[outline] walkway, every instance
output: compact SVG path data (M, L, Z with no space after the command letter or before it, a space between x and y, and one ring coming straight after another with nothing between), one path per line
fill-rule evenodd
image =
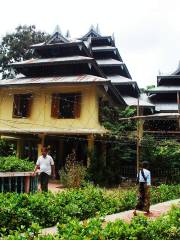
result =
M147 217L154 219L160 216L161 215L166 213L171 209L172 205L176 205L180 206L180 199L176 199L178 200L173 200L157 204L151 206L150 211L151 211L151 215ZM119 219L123 220L127 222L130 222L133 216L133 210L128 210L130 211L127 211L110 215L106 216L105 218L105 222L111 222L115 221ZM57 232L57 227L55 226L53 227L47 228L42 230L42 235L52 234L56 234Z

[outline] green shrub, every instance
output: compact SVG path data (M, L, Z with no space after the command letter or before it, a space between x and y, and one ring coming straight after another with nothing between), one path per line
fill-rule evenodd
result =
M67 225L61 224L58 225L59 238L64 240L85 239L100 239L104 240L108 239L139 240L153 240L151 239L160 240L178 240L180 235L180 224L179 220L180 214L180 208L175 208L167 215L163 216L158 219L154 221L149 220L143 216L134 217L131 223L129 224L119 220L115 222L109 223L103 228L102 226L103 220L96 218L85 221L81 223L77 220L71 220Z
M76 155L75 150L71 155L70 153L66 159L66 163L64 169L60 170L60 180L63 185L68 188L80 187L84 183L86 175L86 168L81 163L76 160Z
M28 240L32 239L37 240L55 240L59 239L64 240L79 240L98 239L105 240L109 239L136 240L179 240L180 232L180 208L173 208L168 214L161 217L153 221L143 216L134 217L129 225L128 223L118 220L114 222L107 223L106 226L103 226L103 219L98 218L94 218L81 222L77 219L72 219L66 224L58 224L58 235L55 236L51 235L41 236L43 235L38 235L40 229L38 225L33 223L22 235L21 231L25 229L22 228L18 231L12 231L9 236L2 235L4 240Z
M67 224L71 219L83 220L98 216L103 216L131 209L136 205L136 191L132 190L122 191L123 190L109 191L103 190L93 186L89 185L84 188L69 190L56 194L50 192L46 193L24 194L10 193L0 194L0 234L7 233L11 230L16 230L22 226L27 230L33 223L37 223L42 227L49 227L54 225L58 222L61 224ZM180 196L180 185L170 186L163 185L152 189L152 202L155 203L177 198Z
M16 151L15 150L15 144L14 144L11 142L4 139L0 139L0 156L14 156Z
M0 156L0 171L3 172L15 172L19 171L19 172L23 171L21 172L28 171L33 171L34 167L34 163L27 160L20 159L14 156L12 156L4 157Z

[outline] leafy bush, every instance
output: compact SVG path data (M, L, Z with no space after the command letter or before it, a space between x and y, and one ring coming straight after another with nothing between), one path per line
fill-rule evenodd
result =
M66 240L73 240L78 239L82 240L93 239L99 239L104 240L108 239L139 240L153 240L151 239L160 240L179 240L180 232L180 220L179 222L180 214L180 208L174 208L167 214L153 221L143 216L138 216L133 218L130 224L127 223L120 220L113 222L107 223L104 227L103 223L103 219L99 218L94 218L81 222L77 219L72 219L66 224L58 224L58 235L55 236L51 235L41 236L43 235L38 235L39 231L39 226L33 223L28 229L26 233L21 234L21 231L12 231L9 236L2 235L4 240L24 240L28 239L41 240L55 240L59 239Z
M18 158L14 156L4 157L0 156L0 171L3 172L12 172L23 171L21 172L28 171L32 171L34 168L34 163L31 162L27 160L23 160Z
M154 168L164 168L162 169L171 168L180 168L180 160L179 162L180 156L180 143L174 140L166 140L156 141L153 136L145 135L142 142L142 160L150 161L151 167Z
M15 145L12 143L4 139L0 139L0 156L11 156L15 155Z
M172 140L170 142L170 140L168 141L161 141L157 146L155 150L155 158L158 163L158 167L169 168L169 167L174 168L180 168L180 160L179 162L180 156L180 143L176 141Z
M68 155L66 159L66 163L64 169L60 170L60 180L61 182L64 186L69 188L73 187L80 187L84 181L85 180L86 172L86 168L81 163L77 162L76 158L76 154L74 150L72 153Z
M132 107L128 107L124 109L117 107L111 106L105 103L101 110L101 115L102 124L105 128L109 130L106 136L106 155L103 160L102 153L102 148L96 142L95 150L92 154L92 158L88 172L91 177L90 181L91 180L100 185L107 186L113 186L120 183L122 175L121 172L122 166L130 165L131 166L135 165L136 152L135 141L135 137L132 138L132 133L136 128L136 121L132 120L124 121L119 121L120 118L126 118L131 117L136 113L136 109Z
M131 209L136 205L136 190L122 191L123 190L112 191L107 191L90 185L84 188L69 190L57 194L53 194L50 192L46 193L26 194L8 193L4 194L0 194L0 234L7 233L11 230L16 230L22 226L27 230L33 223L37 223L42 227L49 227L54 225L58 222L61 224L65 224L74 219L83 220L97 216L103 216ZM180 185L174 186L163 186L152 189L152 202L154 203L177 198L180 196Z
M131 223L128 224L120 220L110 223L103 227L103 220L96 218L86 221L80 223L78 220L72 220L66 225L60 224L58 225L59 239L65 239L69 240L74 239L103 239L101 240L110 239L121 239L126 240L130 239L135 240L150 240L154 239L159 240L178 240L180 235L180 224L179 220L180 214L180 208L173 208L169 214L161 217L155 221L149 220L143 216L134 217Z

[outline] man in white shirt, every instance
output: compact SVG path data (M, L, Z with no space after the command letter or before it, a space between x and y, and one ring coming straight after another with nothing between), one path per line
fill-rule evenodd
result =
M150 213L150 194L151 178L151 174L149 170L148 169L149 165L148 162L144 161L142 164L142 167L141 167L137 177L138 178L139 188L139 193L138 202L135 209L134 214L135 216L136 214L136 210L138 210L145 211L147 215L148 214Z
M42 154L38 159L36 163L36 166L34 170L34 175L39 168L40 172L40 178L41 190L44 191L48 192L48 184L49 178L52 174L53 178L55 175L54 161L50 155L48 155L48 151L46 147L43 147L41 150Z

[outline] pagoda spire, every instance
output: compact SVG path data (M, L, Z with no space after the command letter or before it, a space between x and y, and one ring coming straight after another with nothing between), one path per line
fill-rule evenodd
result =
M114 42L115 44L115 35L113 31L112 35L112 39Z
M99 35L100 33L99 24L97 24L96 29L96 31Z
M91 30L95 31L94 25L92 23L89 29L89 31L93 31Z
M52 36L49 41L46 42L46 44L51 44L62 43L66 43L70 41L65 37L63 35L59 25L58 24L55 28L54 32Z
M101 37L101 35L99 33L99 27L97 24L96 30L94 26L95 25L91 25L89 31L81 38L84 39L82 38L86 39L91 36L92 37Z
M61 29L59 25L56 25L55 29L54 30L53 34L58 33L61 35L62 35L62 33Z
M68 29L65 35L66 38L71 38L70 32L69 29Z

